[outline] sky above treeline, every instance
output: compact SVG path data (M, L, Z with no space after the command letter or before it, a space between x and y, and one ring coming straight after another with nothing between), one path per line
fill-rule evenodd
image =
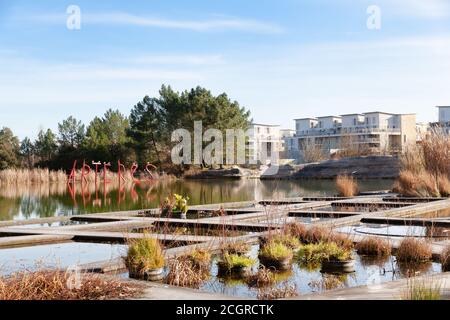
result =
M118 109L127 115L133 106L146 95L156 96L162 84L170 85L176 90L184 90L200 85L217 94L224 92L251 111L254 122L280 125L284 128L294 128L294 118L372 111L376 110L397 113L417 113L419 122L436 121L438 112L434 106L450 104L450 0L223 0L172 0L130 1L106 0L92 1L84 0L62 1L0 0L0 127L9 126L20 138L35 137L40 128L57 128L57 123L71 115L87 123L110 108Z

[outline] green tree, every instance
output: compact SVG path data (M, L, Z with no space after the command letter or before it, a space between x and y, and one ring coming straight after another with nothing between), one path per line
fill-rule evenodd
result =
M156 159L161 163L161 158L159 154L159 149L158 144L160 144L166 139L163 139L164 126L162 113L157 99L146 96L142 101L137 103L132 110L130 116L130 128L128 133L133 142L133 146L136 151L139 161L142 163Z
M62 121L64 122L58 124L59 139L60 147L64 149L65 148L70 148L75 149L79 147L83 141L85 134L85 127L83 123L77 120L71 116L68 118Z
M129 142L129 138L127 134L129 127L129 120L117 110L109 109L102 118L97 117L89 124L83 146L86 148L93 158L111 161L122 160L126 161L128 157L127 143Z
M221 130L225 134L225 129L247 129L250 122L250 112L241 106L236 102L231 101L225 93L215 96L207 89L199 87L180 93L175 91L169 86L163 85L160 90L158 98L152 98L146 97L133 108L130 117L130 135L133 139L134 143L139 155L151 158L152 153L161 159L160 154L167 156L171 145L170 140L172 132L177 129L182 128L187 130L193 133L195 121L202 121L204 131L210 128L215 128Z
M34 164L34 159L35 147L31 140L27 137L22 140L22 141L20 145L20 153L26 163L26 164L28 168L32 168Z
M19 163L19 151L20 145L19 140L13 133L10 128L4 127L0 132L0 170L6 169L8 168L17 166Z
M48 128L47 131L39 130L38 137L35 143L35 151L42 161L49 161L55 156L57 149L56 137L54 133Z

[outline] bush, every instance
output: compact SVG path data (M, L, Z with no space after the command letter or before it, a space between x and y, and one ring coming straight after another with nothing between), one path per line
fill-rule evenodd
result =
M427 242L419 240L412 238L405 238L400 244L398 248L396 253L397 259L401 262L415 263L418 262L425 262L431 260L432 256L432 252L431 247Z
M368 237L357 243L356 248L358 254L381 257L385 256L389 256L391 253L391 247L388 241L380 238L374 237Z

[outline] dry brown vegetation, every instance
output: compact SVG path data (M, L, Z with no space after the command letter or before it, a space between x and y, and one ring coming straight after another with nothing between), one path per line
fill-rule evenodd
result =
M358 185L356 181L353 177L345 175L341 175L337 177L336 182L336 188L338 192L339 196L346 197L351 197L355 196L359 194L359 189Z
M39 184L62 183L67 183L67 176L65 172L61 170L57 171L51 171L47 169L8 169L0 171L0 184L3 185L26 184Z
M441 261L443 271L446 272L450 271L450 246L447 246L443 251L441 254L440 259L440 263Z
M432 256L432 250L430 244L422 240L411 238L405 238L400 244L398 248L396 253L397 259L401 262L414 263L421 262L425 262L431 260Z
M298 232L298 236L303 243L310 244L317 244L323 242L334 242L339 246L348 249L353 248L353 242L347 235L340 233L335 232L330 228L323 226L313 226L307 229L297 229L303 231L303 233Z
M356 244L356 249L358 254L374 256L382 257L383 256L389 256L391 253L391 247L388 241L377 237L368 237Z
M169 272L166 278L166 283L170 285L178 286L182 287L199 288L204 281L208 278L209 272L205 269L199 268L195 265L191 259L184 257L180 257L169 262Z
M19 272L6 277L0 277L0 300L94 300L117 299L132 297L138 295L143 289L135 284L102 278L98 275L92 274L85 274L81 275L79 289L74 288L70 289L67 282L71 281L71 274L55 270L43 270L34 272Z
M286 283L279 287L271 287L260 289L258 292L257 299L262 300L271 300L280 299L298 296L297 289L295 285L290 285Z
M422 140L421 145L410 148L402 154L401 161L401 170L399 178L394 187L394 191L406 196L421 197L437 197L441 196L446 197L450 196L450 136L444 134L437 131L434 131Z

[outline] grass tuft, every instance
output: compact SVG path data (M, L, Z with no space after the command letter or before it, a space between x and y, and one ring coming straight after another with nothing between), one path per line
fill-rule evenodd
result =
M402 262L411 263L425 262L431 260L432 256L432 250L430 245L425 241L412 238L405 238L400 244L397 250L396 254L398 261Z
M358 254L370 256L383 257L391 255L391 247L388 241L377 237L368 237L357 243L356 248Z
M164 267L165 263L164 253L159 241L157 239L146 236L144 238L138 239L133 239L128 241L128 250L127 255L125 258L125 263L128 269L136 272L140 274L144 274L148 270L156 269Z
M351 197L355 196L359 194L359 189L358 185L356 181L353 177L345 175L341 175L337 177L336 182L336 188L338 192L339 196L346 197Z

